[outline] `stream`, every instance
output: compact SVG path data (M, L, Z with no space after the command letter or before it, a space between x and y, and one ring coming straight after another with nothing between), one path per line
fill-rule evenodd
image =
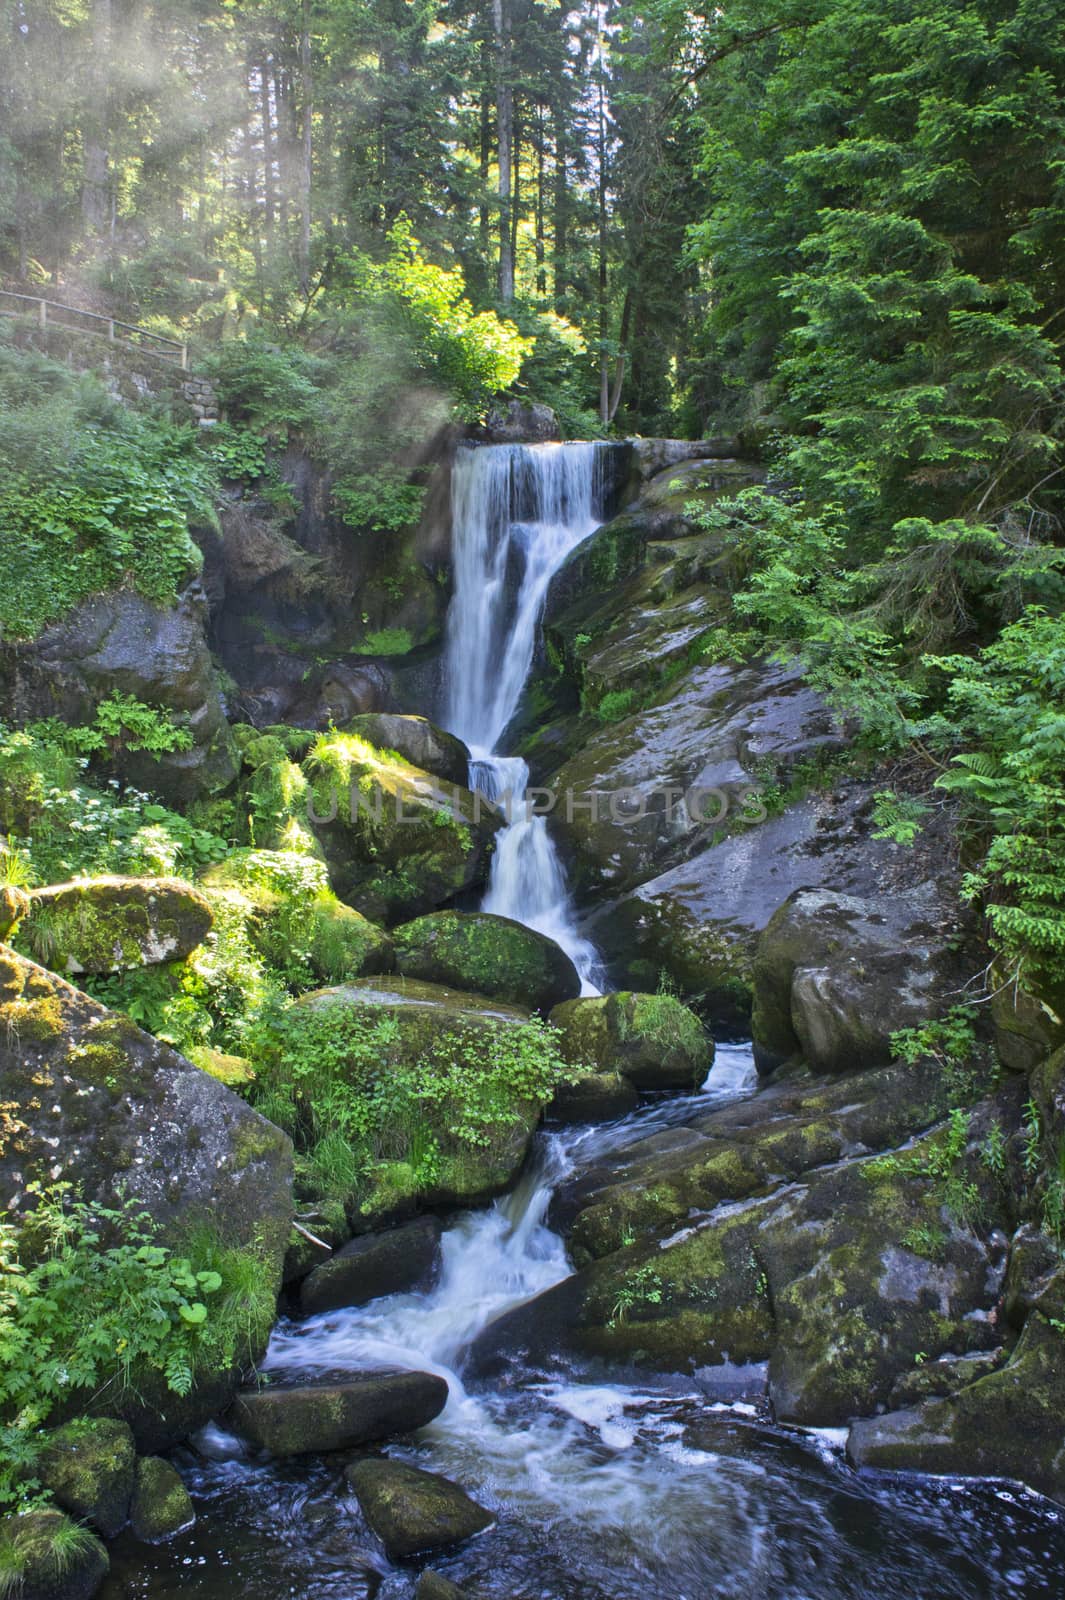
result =
M545 1220L557 1185L613 1152L755 1091L755 1076L748 1046L719 1043L713 1070L697 1095L653 1097L611 1125L540 1131L518 1188L489 1207L456 1216L443 1237L441 1270L433 1288L277 1326L263 1366L281 1384L384 1367L427 1369L447 1379L450 1401L435 1423L387 1453L444 1473L467 1488L498 1520L485 1534L427 1564L490 1600L974 1600L986 1596L1034 1597L1065 1592L1065 1513L1014 1485L859 1476L844 1463L841 1436L775 1427L747 1401L711 1401L694 1378L639 1378L582 1367L540 1372L515 1357L495 1382L464 1381L464 1356L474 1338L501 1314L570 1275L564 1241ZM565 558L602 520L601 453L592 445L462 449L454 471L455 575L446 664L447 724L471 749L471 784L512 811L498 842L484 907L547 933L571 954L587 995L606 983L596 951L583 935L546 819L524 813L527 765L499 749L530 673L547 585ZM175 1457L197 1504L197 1526L149 1555L126 1534L113 1543L109 1600L410 1600L419 1567L390 1564L342 1478L347 1457L269 1462L214 1425Z

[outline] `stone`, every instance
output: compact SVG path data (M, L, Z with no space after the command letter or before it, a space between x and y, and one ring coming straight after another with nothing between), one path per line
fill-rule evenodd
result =
M573 999L556 1006L550 1014L549 1023L560 1031L562 1053L577 1066L593 1067L600 1072L614 1071L640 1089L695 1089L705 1080L714 1059L714 1046L696 1014L672 996L621 992L604 996Z
M304 1314L310 1316L344 1307L362 1305L381 1296L415 1291L429 1285L438 1266L442 1225L436 1217L424 1217L384 1232L372 1233L353 1240L316 1268L303 1280L300 1290L300 1306Z
M376 748L396 752L413 766L449 783L468 787L470 752L461 740L421 716L375 713L355 716L342 731L360 736Z
M345 1475L373 1532L383 1541L389 1559L406 1559L423 1552L463 1542L492 1525L495 1518L449 1479L404 1463L385 1459L366 1459L347 1467Z
M467 1592L439 1573L426 1569L419 1577L414 1593L414 1600L467 1600Z
M135 1486L131 1506L131 1528L135 1537L145 1543L160 1543L195 1525L195 1513L191 1499L181 1477L171 1464L159 1457L142 1457L137 1461Z
M131 1022L11 950L0 947L0 1099L7 1107L6 1138L0 1146L0 1188L12 1221L33 1204L32 1183L68 1182L85 1202L116 1206L122 1195L151 1214L160 1242L185 1252L190 1233L206 1228L220 1249L246 1255L267 1301L278 1285L292 1217L292 1148L287 1136L219 1083ZM200 1375L191 1394L183 1399L143 1374L121 1398L107 1390L99 1408L128 1420L140 1449L151 1451L166 1447L210 1418L237 1386L236 1371ZM268 1329L262 1328L262 1344L239 1351L238 1362L259 1360Z
M244 1390L237 1394L226 1421L246 1441L278 1457L351 1449L414 1431L434 1420L448 1402L448 1383L434 1374L408 1371L398 1373L370 1374L342 1382L292 1387L281 1386Z
M136 1456L132 1432L124 1422L105 1418L75 1421L50 1432L35 1471L43 1487L50 1492L58 1506L77 1520L88 1522L106 1538L113 1538L127 1523L134 1486Z
M424 916L393 931L397 969L407 977L466 989L542 1012L580 994L581 981L571 959L551 938L510 919L483 912L443 911Z
M556 442L562 438L558 422L553 410L545 404L527 403L514 399L507 403L505 411L500 403L492 407L481 431L489 443L498 444Z
M929 1400L916 1407L858 1421L849 1430L847 1454L855 1466L934 1475L996 1476L1013 1479L1065 1505L1065 1434L1061 1423L1065 1394L1065 1337L1038 1314L1032 1315L1009 1363L945 1399Z
M20 1600L92 1600L108 1573L111 1564L106 1549L94 1535L57 1511L42 1510L0 1519L0 1568L9 1594Z
M0 941L7 941L13 936L22 920L27 916L31 907L31 901L27 892L20 888L12 885L2 885L0 889Z
M72 726L92 724L100 699L116 690L175 715L193 738L190 750L164 753L157 759L146 752L118 751L113 762L128 781L180 805L225 787L237 773L236 754L207 640L208 610L203 587L196 578L180 594L174 607L158 607L128 587L85 599L62 620L48 626L34 640L0 651L0 678L7 714L17 726L53 715ZM199 557L190 543L190 564Z
M944 1013L956 999L963 977L956 957L956 920L949 919L931 895L861 897L809 890L795 892L771 918L759 943L753 970L755 1059L760 1071L771 1072L798 1053L815 1072L843 1072L886 1063L892 1055L891 1036L897 1030L918 1026Z
M29 915L23 926L23 939L37 957L54 969L75 975L82 973L101 975L186 959L205 939L213 924L212 910L201 892L179 878L104 876L33 890Z
M675 469L680 463L735 458L739 450L739 440L734 437L721 437L694 441L654 437L645 438L637 437L627 442L631 451L633 465L638 478L644 481L656 478L668 469Z
M551 1122L565 1124L608 1122L626 1115L636 1109L639 1098L637 1089L628 1079L615 1072L584 1072L571 1082L560 1085L548 1107L546 1115Z

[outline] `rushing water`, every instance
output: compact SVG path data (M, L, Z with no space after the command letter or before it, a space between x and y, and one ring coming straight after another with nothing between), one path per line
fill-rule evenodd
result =
M544 816L534 814L527 798L529 771L523 759L501 753L498 747L521 699L533 662L540 619L549 583L571 551L600 525L603 494L601 446L583 444L515 445L462 449L455 462L452 484L454 595L449 613L444 676L447 697L446 724L471 749L470 786L505 808L509 823L498 839L483 909L521 922L553 938L574 960L586 995L600 992L602 975L595 948L580 934L566 880Z
M366 1306L278 1325L265 1366L282 1383L386 1365L437 1371L447 1379L451 1397L441 1416L409 1445L388 1451L455 1477L496 1514L496 1525L460 1550L434 1558L430 1564L489 1600L894 1600L970 1600L1057 1595L1065 1588L1065 1519L1037 1498L1007 1486L893 1482L851 1473L833 1440L760 1425L749 1407L711 1404L693 1381L647 1379L634 1387L580 1366L561 1372L528 1370L516 1359L502 1384L465 1383L461 1363L469 1341L498 1315L569 1274L563 1243L544 1221L553 1188L564 1176L609 1153L749 1091L754 1077L746 1048L720 1045L714 1070L699 1096L660 1099L612 1125L542 1134L521 1187L488 1209L459 1216L443 1238L443 1265L433 1290L381 1298ZM197 1503L198 1527L144 1560L144 1550L120 1539L112 1548L115 1573L106 1600L409 1600L419 1566L392 1566L368 1532L341 1476L342 1462L269 1462L249 1456L230 1435L211 1427L181 1463Z

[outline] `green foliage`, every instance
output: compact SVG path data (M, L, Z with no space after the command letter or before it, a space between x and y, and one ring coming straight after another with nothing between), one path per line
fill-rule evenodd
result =
M899 795L893 790L882 790L874 795L873 819L875 826L872 837L908 846L914 843L921 830L922 824L930 809L927 804L913 796Z
M196 448L194 433L125 409L90 380L74 378L65 367L5 349L0 343L0 555L5 577L0 593L0 629L11 638L29 638L91 594L128 581L153 604L168 606L202 561L189 533L190 522L213 523L213 475Z
M594 714L599 721L608 724L622 720L633 708L636 699L635 690L616 690L606 693L595 707Z
M281 346L259 335L223 341L204 354L204 366L215 387L231 427L222 436L216 448L244 457L248 476L255 464L248 453L255 450L248 435L286 440L290 431L299 432L308 427L314 418L318 396L319 362L296 345ZM207 449L214 451L216 430L212 430Z

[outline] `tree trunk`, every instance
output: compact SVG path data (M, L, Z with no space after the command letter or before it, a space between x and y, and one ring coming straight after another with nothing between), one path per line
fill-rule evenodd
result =
M603 9L600 3L598 14L599 22L597 56L597 145L598 167L598 309L600 357L600 419L606 425L610 419L610 380L607 344L609 327L608 279L608 172L606 91L604 51Z
M514 256L511 224L512 152L513 128L513 93L511 81L511 48L509 0L493 0L493 21L495 33L498 186L500 214L499 221L499 255L498 288L500 300L506 305L514 298Z
M521 157L523 132L520 101L515 98L512 121L512 164L513 178L510 225L510 239L512 270L516 279L518 252L518 232L521 213Z
M567 183L567 126L564 106L559 101L554 108L554 163L553 238L553 277L555 309L561 310L568 286L567 239L568 206Z
M625 377L632 299L631 289L627 289L624 298L619 338L619 346L615 364L614 382L609 399L608 414L605 419L609 424L614 421L620 402Z
M88 77L89 97L84 119L81 205L83 220L88 232L99 235L107 228L110 217L109 188L110 165L108 144L111 67L112 0L93 0L91 19L91 59Z
M306 296L310 292L312 179L313 173L313 113L314 105L312 69L310 0L301 0L300 67L302 102L300 177L300 233L298 255L298 272L301 292Z
M539 298L546 297L547 285L545 263L545 165L544 138L544 106L542 101L537 103L536 122L536 196L535 229L536 293Z
M268 249L272 251L273 235L275 216L274 156L273 121L268 60L264 58L259 68L264 182L263 198L264 212L264 228Z

